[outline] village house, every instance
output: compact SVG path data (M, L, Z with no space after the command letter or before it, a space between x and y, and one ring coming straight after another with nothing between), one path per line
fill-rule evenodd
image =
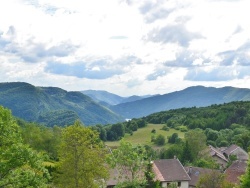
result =
M223 169L227 166L228 160L223 154L222 152L210 145L209 146L209 151L210 155L214 160L217 164L219 164L222 168Z
M189 188L194 188L196 187L198 182L199 182L200 177L204 176L208 174L215 173L213 172L221 173L221 171L219 170L210 169L197 167L187 166L189 167L185 167L185 169L191 180L189 182Z
M239 160L235 161L226 169L224 173L225 173L226 182L227 181L231 183L239 185L240 183L240 179L239 179L241 175L243 175L246 171L247 166L247 162L246 161L242 161Z
M188 188L189 186L189 181L191 180L189 176L183 166L178 159L160 159L162 160L157 160L153 161L153 171L155 174L155 179L161 182L161 187L166 188L167 188L170 183L176 183L178 187L179 188Z
M195 188L201 177L215 172L219 173L223 173L223 169L219 170L196 167L190 166L184 167L178 159L174 158L175 159L168 159L154 160L152 163L152 170L155 175L155 180L159 181L162 188L167 188L171 183L175 183L179 188ZM239 177L246 172L247 164L247 160L237 160L232 163L224 172L226 180L227 181L234 184L239 185L240 181ZM215 160L221 164L226 165L228 161L222 153L218 150L211 146L209 146L212 155ZM107 188L114 187L118 182L118 173L114 168L111 173L111 177L107 183ZM120 182L124 181L123 177Z
M234 144L220 151L229 159L229 157L233 155L236 156L237 160L243 161L247 161L249 157L248 153L240 147Z

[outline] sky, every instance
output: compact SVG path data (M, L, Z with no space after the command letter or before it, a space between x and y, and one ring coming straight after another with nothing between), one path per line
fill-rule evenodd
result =
M230 86L244 88L250 88L250 1L244 0L104 0L0 0L0 82L27 82L36 86L48 86L59 87L68 91L97 90L103 90L123 96L155 94L163 94L184 89L191 86L201 85L209 87L219 87Z

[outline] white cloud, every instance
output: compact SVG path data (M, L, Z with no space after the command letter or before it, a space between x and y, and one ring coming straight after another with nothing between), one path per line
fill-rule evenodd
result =
M250 2L246 0L222 0L218 1L212 0L189 0L185 1L177 0L133 0L113 0L105 1L95 0L91 1L67 0L10 0L0 2L0 76L2 81L25 81L37 85L57 86L69 90L96 89L107 90L122 95L143 94L164 93L194 85L219 86L228 85L249 87L245 81L250 79L248 71L250 65L249 38L250 28L249 21L250 13L248 9Z

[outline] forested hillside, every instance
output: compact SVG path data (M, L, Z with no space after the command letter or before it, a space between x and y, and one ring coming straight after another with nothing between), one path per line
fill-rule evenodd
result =
M175 109L186 107L192 107L194 106L199 107L203 107L208 106L214 104L221 104L230 102L235 101L250 101L250 89L245 89L229 87L219 88L197 86L194 87L190 87L185 89L181 91L178 91L163 95L159 95L132 102L119 104L111 107L113 111L121 115L125 118L136 118L146 116L153 113L162 111L166 110Z
M121 117L110 110L102 106L95 102L89 97L85 95L80 92L68 92L62 89L53 87L36 87L30 84L26 83L17 82L15 83L0 83L0 104L12 110L13 115L17 116L27 121L33 121L37 122L42 123L48 126L59 125L64 125L73 124L78 118L86 125L114 123L123 120Z
M223 129L228 128L233 124L239 124L244 126L250 128L250 101L240 101L238 102L234 102L223 104L217 105L213 105L206 107L202 107L198 108L196 107L188 108L184 108L166 111L161 112L152 114L144 118L144 120L150 123L165 123L172 127L177 127L181 125L187 126L190 129L200 128L202 129L211 128L215 130L219 130Z

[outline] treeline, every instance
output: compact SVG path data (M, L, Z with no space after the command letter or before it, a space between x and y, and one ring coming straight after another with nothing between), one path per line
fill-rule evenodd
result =
M245 102L242 101L238 102L233 102L225 104L216 105L212 105L208 107L202 107L198 108L194 107L190 108L184 108L166 111L155 113L145 117L136 119L133 119L126 122L118 123L110 125L96 125L91 128L99 132L101 140L106 141L114 141L119 140L124 137L125 133L131 134L139 128L145 127L148 123L157 124L165 124L169 128L174 128L179 130L183 130L194 129L199 128L203 130L210 129L214 130L216 133L214 134L220 135L215 131L219 131L225 129L229 129L237 127L237 131L242 131L241 127L250 128L250 102ZM215 143L211 142L210 144L215 145L222 146L229 142L219 136L216 137L220 137ZM230 135L232 133L229 131Z
M147 126L147 122L142 118L140 119L132 119L128 121L120 123L118 123L110 125L104 125L106 126L100 125L96 125L91 127L92 129L97 131L98 133L99 131L100 139L103 141L114 141L119 140L124 137L125 133L132 135L135 130L136 132L138 128L142 128Z
M242 101L238 102L233 102L225 104L216 105L212 105L208 107L202 107L198 108L194 107L190 108L184 108L166 111L161 112L152 114L144 118L146 122L151 123L160 124L158 123L166 124L170 127L174 128L178 127L182 125L186 126L190 129L200 128L203 129L210 128L215 130L219 130L223 129L228 128L233 124L239 124L250 128L250 102L245 102Z

